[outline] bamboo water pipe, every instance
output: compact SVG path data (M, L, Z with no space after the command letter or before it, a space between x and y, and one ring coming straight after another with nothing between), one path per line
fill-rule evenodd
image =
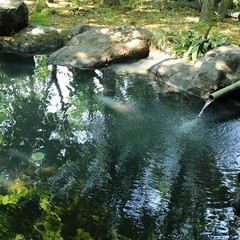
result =
M218 99L222 97L238 90L240 90L240 80L236 82L221 89L217 91L212 93L211 95L210 93L209 99L213 101Z

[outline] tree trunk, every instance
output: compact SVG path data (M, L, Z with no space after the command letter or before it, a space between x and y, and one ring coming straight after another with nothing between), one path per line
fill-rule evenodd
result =
M204 0L203 3L201 12L200 17L200 19L198 20L203 21L210 22L214 21L215 4L215 0Z
M233 3L233 0L222 0L219 5L219 10L220 18L221 22L225 17L228 9L232 7Z

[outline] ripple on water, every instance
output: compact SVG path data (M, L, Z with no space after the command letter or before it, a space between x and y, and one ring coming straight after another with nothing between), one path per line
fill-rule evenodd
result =
M229 225L229 222L232 218L232 208L228 207L227 208L223 208L217 209L218 208L207 209L205 214L206 218L205 234L211 236L211 239L235 239L236 235L240 236L239 235L239 233L237 229L235 230L231 229ZM230 238L233 237L235 238Z

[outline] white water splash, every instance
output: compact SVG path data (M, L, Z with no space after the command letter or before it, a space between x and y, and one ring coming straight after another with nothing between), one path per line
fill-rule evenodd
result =
M180 126L179 127L179 132L182 133L186 134L192 131L192 130L197 124L199 119L197 118L193 118L195 119L188 120L184 120Z

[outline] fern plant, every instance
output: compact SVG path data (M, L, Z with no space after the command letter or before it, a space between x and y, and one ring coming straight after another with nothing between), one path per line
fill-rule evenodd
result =
M230 40L226 36L219 34L209 37L210 30L212 29L212 24L211 27L210 25L203 36L202 36L196 31L192 29L189 32L187 36L181 36L180 38L176 36L172 37L173 43L174 41L174 46L172 47L172 51L174 51L177 55L182 56L185 60L189 59L192 60L196 60L210 50L219 46L225 45L229 45L230 44Z

